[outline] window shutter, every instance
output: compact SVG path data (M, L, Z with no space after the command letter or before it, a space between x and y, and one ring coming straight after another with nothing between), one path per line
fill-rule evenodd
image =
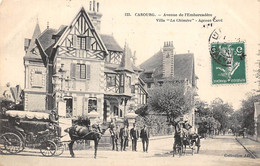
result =
M77 35L73 35L73 44L74 48L78 48L77 45Z
M75 76L78 80L80 77L80 64L76 64L76 67L75 74L76 72Z
M73 97L73 107L72 116L77 116L77 97Z
M91 38L90 37L86 37L86 49L90 49L91 47Z
M75 63L71 63L71 78L75 78L76 76L76 64Z
M90 69L91 71L91 69L90 65L87 65L87 79L90 80L91 73Z
M87 115L88 111L88 98L86 97L83 98L84 106L84 115Z

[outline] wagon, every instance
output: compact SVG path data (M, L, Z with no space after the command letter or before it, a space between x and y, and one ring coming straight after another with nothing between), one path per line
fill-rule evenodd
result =
M50 119L50 114L46 113L38 112L30 112L24 111L12 110L10 111L6 111L5 115L1 117L0 122L0 153L5 154L16 154L23 151L26 147L28 148L39 149L42 155L47 157L55 155L59 155L63 153L64 148L63 144L60 140L60 128L57 123L53 123Z
M182 156L183 152L185 154L187 149L190 149L192 156L195 152L198 153L199 153L200 147L200 138L198 134L194 133L188 135L189 139L185 138L183 135L179 135L181 134L175 136L175 142L173 148L173 158L177 152L180 155L178 156Z

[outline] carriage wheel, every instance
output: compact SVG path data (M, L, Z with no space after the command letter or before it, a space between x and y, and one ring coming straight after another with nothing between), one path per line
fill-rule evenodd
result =
M57 148L56 153L55 155L60 156L62 153L63 155L64 149L65 151L65 146L63 142L60 141L56 143Z
M2 134L0 137L0 154L7 154L11 153L7 151L5 147L5 143L6 141L4 137L3 136Z
M42 142L40 146L40 152L41 152L43 156L49 157L53 156L56 152L57 148L56 144L52 141L48 141L50 140L43 142Z
M13 133L6 133L2 135L1 134L0 143L0 147L1 153L6 154L15 154L21 152L23 150L22 146L23 148L23 143L21 139L17 134Z
M26 139L24 135L20 132L16 132L18 133L14 133L18 135L22 142L21 148L20 148L19 152L23 151L25 149Z

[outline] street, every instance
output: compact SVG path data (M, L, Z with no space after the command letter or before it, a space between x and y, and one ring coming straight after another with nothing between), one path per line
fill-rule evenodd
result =
M171 138L158 139L150 140L150 143L148 153L142 153L142 145L140 141L138 143L138 152L133 152L129 150L121 152L107 150L99 148L98 152L97 159L92 158L94 153L93 149L85 150L74 150L76 158L70 158L69 152L65 151L61 156L51 157L44 157L36 150L25 149L25 152L22 152L16 155L4 155L0 156L0 164L4 166L18 165L35 165L39 166L44 165L44 166L51 165L61 165L65 166L78 165L144 165L207 165L244 165L251 166L259 165L260 161L259 159L252 159L249 155L243 148L235 139L233 136L217 136L213 138L201 139L201 146L199 154L195 154L192 156L190 149L187 149L186 155L180 157L178 156L172 157L172 153L170 153L172 150L173 139Z

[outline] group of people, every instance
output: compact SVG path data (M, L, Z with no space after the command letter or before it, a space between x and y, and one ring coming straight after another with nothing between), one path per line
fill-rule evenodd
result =
M129 132L129 130L127 125L125 124L123 128L119 129L119 127L117 126L111 125L110 130L111 137L112 141L112 150L117 150L118 152L118 144L120 140L121 150L121 151L125 151L127 146L128 146L129 138L131 139L132 143L132 151L137 151L137 141L139 138L140 137L142 141L143 147L143 152L148 152L149 141L149 137L150 137L149 131L145 124L141 130L140 135L138 130L136 127L135 122Z

